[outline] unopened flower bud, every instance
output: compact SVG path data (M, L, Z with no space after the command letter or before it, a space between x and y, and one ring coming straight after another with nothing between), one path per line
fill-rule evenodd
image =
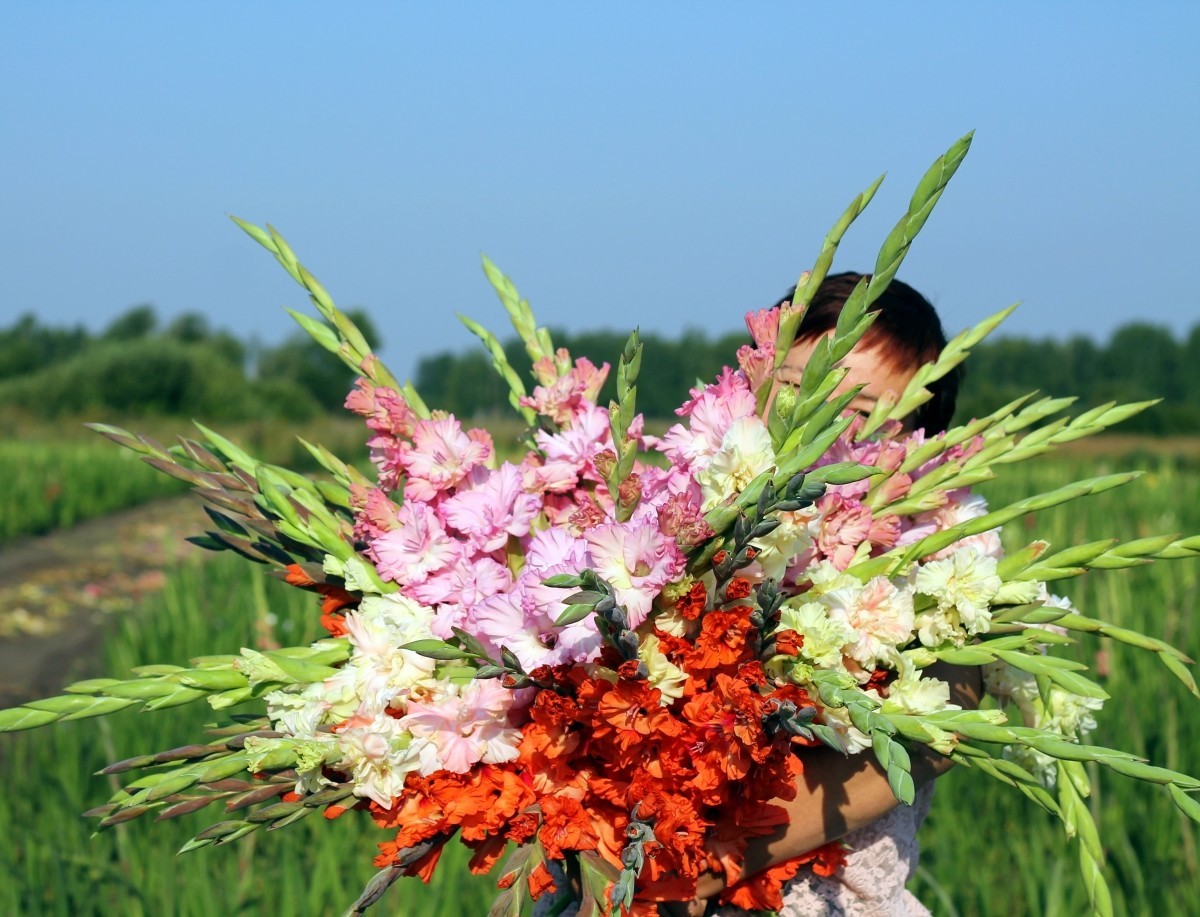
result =
M601 476L607 478L611 473L617 461L617 457L614 451L606 449L598 453L593 460L597 470Z
M620 484L618 496L620 505L627 508L635 507L641 499L642 491L642 487L639 474L633 473Z

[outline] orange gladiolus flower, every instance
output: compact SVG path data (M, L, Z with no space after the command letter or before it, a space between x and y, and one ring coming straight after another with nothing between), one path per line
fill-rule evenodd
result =
M548 891L555 891L557 886L552 875L546 867L545 862L541 862L531 873L528 880L530 895L535 901Z
M626 752L649 736L659 734L670 737L679 735L683 728L660 702L662 692L645 682L621 681L609 686L608 691L601 697L596 707L597 713L593 743L614 740L622 753Z
M747 657L746 635L751 626L748 617L749 609L744 606L738 606L730 610L709 612L702 620L701 632L696 639L695 646L686 658L686 670L694 675L722 667L732 666Z
M566 850L591 850L597 848L598 838L588 813L577 799L569 797L546 797L541 800L543 823L537 835L550 859L561 859Z
M474 874L480 874L487 873L503 855L507 845L507 841L503 835L496 834L476 843L466 843L475 851L469 862L469 869Z
M492 765L481 765L465 775L449 774L442 772L432 775L430 779L434 784L433 795L441 803L445 825L459 825L463 841L480 841L499 831L508 819L535 801L534 793L517 774L505 768Z

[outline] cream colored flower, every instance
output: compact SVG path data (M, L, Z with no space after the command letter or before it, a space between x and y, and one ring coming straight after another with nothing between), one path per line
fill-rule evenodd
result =
M967 634L972 635L989 630L991 614L989 605L995 598L1003 583L996 573L997 563L995 559L983 555L977 548L968 546L955 551L948 559L931 561L920 566L915 577L915 590L936 599L940 610L955 609Z
M841 666L844 646L858 640L858 634L844 620L831 618L826 607L818 602L807 602L797 605L785 605L780 614L780 629L796 631L803 639L800 656L814 665L823 668L833 669Z
M888 668L895 665L898 649L911 641L914 624L914 616L912 595L907 588L898 587L885 577L878 576L863 584L854 579L854 584L830 590L820 596L819 601L827 608L830 617L844 621L856 633L856 639L845 648L846 654L868 670L886 664Z
M687 679L686 673L668 660L665 654L661 651L659 638L653 634L641 639L638 649L638 657L648 668L648 681L661 692L660 703L664 706L669 706L673 700L682 697Z
M791 512L783 512L776 514L780 524L768 535L755 539L754 544L761 550L756 559L764 575L778 580L782 580L791 561L800 554L811 548L819 528L819 515L812 507Z
M720 447L709 464L698 476L702 492L702 508L707 511L723 503L740 492L760 474L774 468L776 458L769 433L764 423L758 417L744 417L734 421L724 436Z
M887 698L883 702L882 710L886 713L903 713L919 716L927 715L945 710L961 709L960 705L950 703L949 684L938 679L924 676L907 661L902 660L900 677L889 685Z

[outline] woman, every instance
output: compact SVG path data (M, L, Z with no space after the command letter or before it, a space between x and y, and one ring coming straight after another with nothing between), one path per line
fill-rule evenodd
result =
M844 869L827 878L803 871L784 887L782 917L821 915L872 917L879 915L923 915L929 912L904 888L918 860L916 834L928 810L934 778L947 771L952 763L930 751L913 755L913 777L920 789L912 807L899 806L882 771L871 754L844 756L828 748L806 750L804 775L793 800L779 802L789 813L789 822L771 835L750 841L745 853L745 874L752 875L841 837L850 849ZM849 407L867 415L887 391L900 395L920 366L938 357L947 340L933 306L912 287L894 280L874 305L880 315L857 346L840 364L849 370L841 392L860 384L864 387ZM826 278L809 304L790 352L776 374L777 385L796 384L821 337L832 334L843 306L863 274L843 273ZM957 369L928 387L934 396L911 416L905 429L923 428L930 435L946 430L954 412L960 375ZM733 917L747 912L708 903L724 888L724 877L710 872L701 877L695 901L662 906L662 912L673 916L706 914ZM928 673L950 684L951 702L966 708L977 706L982 685L979 668L938 665Z

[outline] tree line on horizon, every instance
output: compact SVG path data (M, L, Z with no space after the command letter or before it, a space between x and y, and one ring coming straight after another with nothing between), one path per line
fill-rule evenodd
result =
M130 308L100 332L48 326L27 314L0 332L0 408L45 417L187 416L217 421L268 418L300 420L339 411L354 374L301 331L275 346L263 346L212 327L200 313L185 313L163 325L150 305ZM1180 338L1161 325L1136 320L1118 328L1103 342L1080 334L1065 340L1002 337L983 341L968 358L957 419L979 416L1033 389L1052 396L1077 395L1081 409L1105 402L1162 398L1161 403L1121 426L1122 431L1162 435L1200 433L1200 321ZM669 419L692 385L712 379L747 339L744 333L709 334L691 328L672 338L646 333L637 408L649 418ZM444 351L418 360L414 383L428 403L464 418L486 419L510 414L506 389L492 370L490 357L481 347L458 352ZM613 331L552 332L556 343L576 355L615 365L627 336ZM508 360L521 372L530 366L522 345L514 338L503 343ZM351 315L375 348L380 338L367 313L357 310ZM601 394L602 403L612 396L614 371Z
M212 421L271 419L302 421L340 410L355 374L300 330L278 345L265 346L211 326L203 314L186 312L162 325L152 305L138 305L121 314L97 334L78 326L67 328L44 325L32 314L23 315L11 326L0 329L0 409L42 418L73 417L181 416ZM374 347L380 339L369 316L361 310L348 312Z
M1161 403L1120 425L1118 431L1156 435L1200 434L1200 321L1179 339L1168 328L1145 322L1130 322L1116 329L1103 343L1079 334L1066 340L1000 337L983 341L968 358L958 401L957 422L984 415L1033 390L1056 397L1077 396L1080 410L1110 401L1125 402L1161 399ZM650 418L672 418L690 386L712 380L723 365L734 363L736 349L748 341L748 335L735 333L711 337L699 330L688 330L673 340L653 334L643 335L644 355L638 386L638 410ZM506 387L496 381L489 356L482 351L444 352L420 360L414 384L428 402L467 417L499 416L509 411ZM615 332L595 331L582 333L554 332L554 341L576 356L586 355L595 362L615 365L627 336ZM509 362L518 367L530 366L520 342L513 338L503 345ZM601 393L602 404L614 396L615 368Z

